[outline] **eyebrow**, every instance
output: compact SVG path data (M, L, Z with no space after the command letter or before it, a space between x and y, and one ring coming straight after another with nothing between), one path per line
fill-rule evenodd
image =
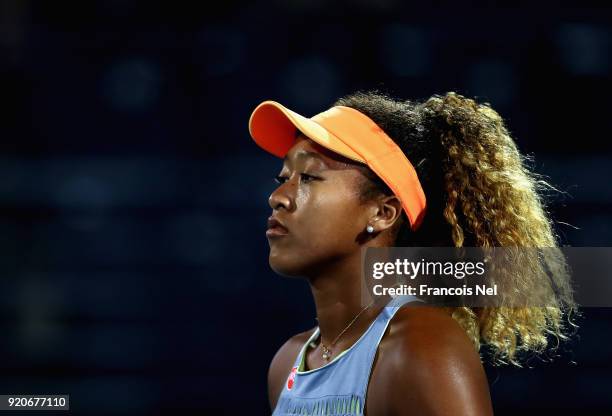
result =
M302 150L295 154L295 159L302 159L310 157L315 158L321 161L326 164L326 163L322 156L318 153L310 151ZM284 164L288 162L289 160L288 156L286 154L283 161Z

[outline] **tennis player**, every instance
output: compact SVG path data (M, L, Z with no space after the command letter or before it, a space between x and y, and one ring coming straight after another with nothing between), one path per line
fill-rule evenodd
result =
M255 108L248 123L251 136L260 147L283 160L276 187L268 199L273 214L268 218L269 265L279 275L304 278L309 283L316 308L317 327L289 338L273 357L268 374L269 401L274 415L492 415L492 404L480 353L485 345L496 362L518 362L520 351L541 351L548 341L546 334L564 338L563 307L511 308L433 307L411 296L393 297L388 302L361 304L361 250L365 247L463 247L500 246L554 247L558 244L540 194L544 182L529 170L501 118L488 104L481 104L452 92L422 101L399 101L377 91L355 93L338 100L331 108L308 119L276 102L267 100ZM529 285L527 275L517 285Z

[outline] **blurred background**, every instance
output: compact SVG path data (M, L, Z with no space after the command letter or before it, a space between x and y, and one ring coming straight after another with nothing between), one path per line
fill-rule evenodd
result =
M451 90L488 102L504 117L522 152L534 156L534 167L563 192L548 201L563 244L574 246L610 246L612 235L612 143L610 139L611 31L612 10L539 7L526 9L466 9L453 6L434 9L397 0L326 2L315 0L291 0L255 4L223 2L196 10L174 1L160 6L138 1L90 1L67 5L56 2L1 0L0 5L0 88L3 105L0 133L0 394L70 394L72 414L101 415L204 414L208 415L267 414L266 372L273 354L289 336L313 327L315 313L307 283L275 276L267 264L266 220L271 211L266 202L282 162L258 149L246 130L249 114L264 99L274 99L309 117L329 107L336 98L359 89L377 88L401 98L422 99ZM579 336L553 363L534 361L531 369L487 368L496 414L610 414L612 407L611 310L585 308Z

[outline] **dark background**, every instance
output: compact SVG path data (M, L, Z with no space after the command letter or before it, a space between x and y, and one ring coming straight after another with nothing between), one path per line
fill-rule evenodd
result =
M268 268L265 223L271 211L266 202L281 162L260 150L248 137L248 115L259 102L272 98L309 117L329 107L336 98L359 89L379 88L401 98L420 99L451 90L489 102L506 120L522 152L535 156L534 168L564 192L548 200L563 244L578 246L609 246L612 239L612 143L610 139L611 10L542 7L525 9L439 7L434 9L397 0L338 2L295 0L258 5L223 2L201 10L170 1L164 5L114 0L61 4L57 2L2 1L0 8L0 88L3 105L0 133L0 394L70 393L72 414L101 415L137 414L267 414L266 371L274 352L291 335L314 326L314 308L306 283L278 277ZM532 362L533 369L487 368L496 414L610 414L612 408L610 309L585 309L578 338L554 363Z

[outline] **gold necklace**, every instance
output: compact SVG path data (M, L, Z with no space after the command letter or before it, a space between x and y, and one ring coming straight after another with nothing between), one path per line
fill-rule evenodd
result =
M374 304L374 299L370 304L363 308L349 323L332 342L329 347L322 343L322 335L321 338L321 345L322 353L321 357L328 362L331 357L332 352L330 347L333 347L340 338L351 326L361 315L367 309ZM316 319L318 322L318 316Z

